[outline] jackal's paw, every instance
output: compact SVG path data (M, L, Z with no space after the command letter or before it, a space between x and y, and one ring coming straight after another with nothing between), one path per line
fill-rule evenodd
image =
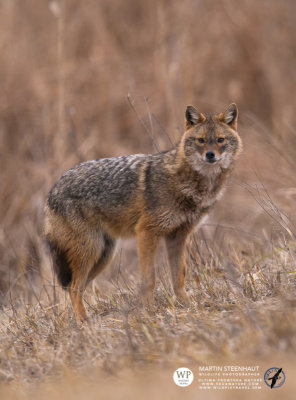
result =
M188 307L190 306L190 299L188 295L184 289L182 290L175 290L175 291L177 302L178 303L182 306L187 308Z
M86 324L88 321L88 316L86 312L84 311L85 312L76 313L75 316L76 321L78 325Z
M141 299L142 307L152 311L155 309L154 301L154 297L153 293L142 293L141 295Z

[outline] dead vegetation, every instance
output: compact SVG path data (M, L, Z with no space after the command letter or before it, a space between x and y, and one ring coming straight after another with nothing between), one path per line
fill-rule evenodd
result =
M296 257L295 199L296 195L295 85L291 79L295 70L295 5L293 1L241 1L238 8L235 1L171 1L170 6L164 1L76 1L20 2L15 0L0 3L1 49L0 84L0 164L1 172L0 195L0 304L0 379L14 385L63 376L66 368L86 375L93 369L104 376L116 374L122 366L134 370L156 366L169 370L176 365L197 365L219 359L251 358L262 361L274 353L280 360L295 354L296 315L295 311ZM138 275L135 243L130 241L123 243L112 266L97 280L97 284L86 296L91 319L90 325L78 327L74 321L68 299L56 284L42 239L42 207L44 196L61 173L80 161L101 157L162 150L178 140L183 129L183 116L186 105L191 103L204 112L222 111L233 100L239 107L239 131L244 143L244 152L238 163L227 192L206 224L188 243L189 291L192 301L190 309L184 309L174 303L170 288L170 279L163 248L158 253L158 290L156 294L157 311L153 314L139 309L137 290Z

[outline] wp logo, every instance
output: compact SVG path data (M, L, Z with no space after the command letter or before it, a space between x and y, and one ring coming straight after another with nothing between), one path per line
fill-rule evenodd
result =
M184 367L181 367L176 370L173 375L173 379L176 384L177 385L183 387L188 386L193 382L194 376L193 372L189 369Z

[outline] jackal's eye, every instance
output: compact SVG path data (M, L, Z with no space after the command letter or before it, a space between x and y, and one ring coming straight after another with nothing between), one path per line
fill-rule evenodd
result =
M205 142L203 138L199 138L197 139L199 143L203 144Z
M219 137L221 138L218 138L217 142L220 143L224 142L225 139L223 137Z

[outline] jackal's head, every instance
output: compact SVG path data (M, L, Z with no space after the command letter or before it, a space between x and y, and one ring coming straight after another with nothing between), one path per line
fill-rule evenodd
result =
M182 149L187 160L194 169L206 174L216 171L217 173L221 168L226 169L230 166L232 160L236 159L242 148L241 140L237 132L237 126L238 110L236 105L233 102L224 112L217 114L203 114L199 112L192 106L188 106L186 110L185 117L186 130L181 141Z

